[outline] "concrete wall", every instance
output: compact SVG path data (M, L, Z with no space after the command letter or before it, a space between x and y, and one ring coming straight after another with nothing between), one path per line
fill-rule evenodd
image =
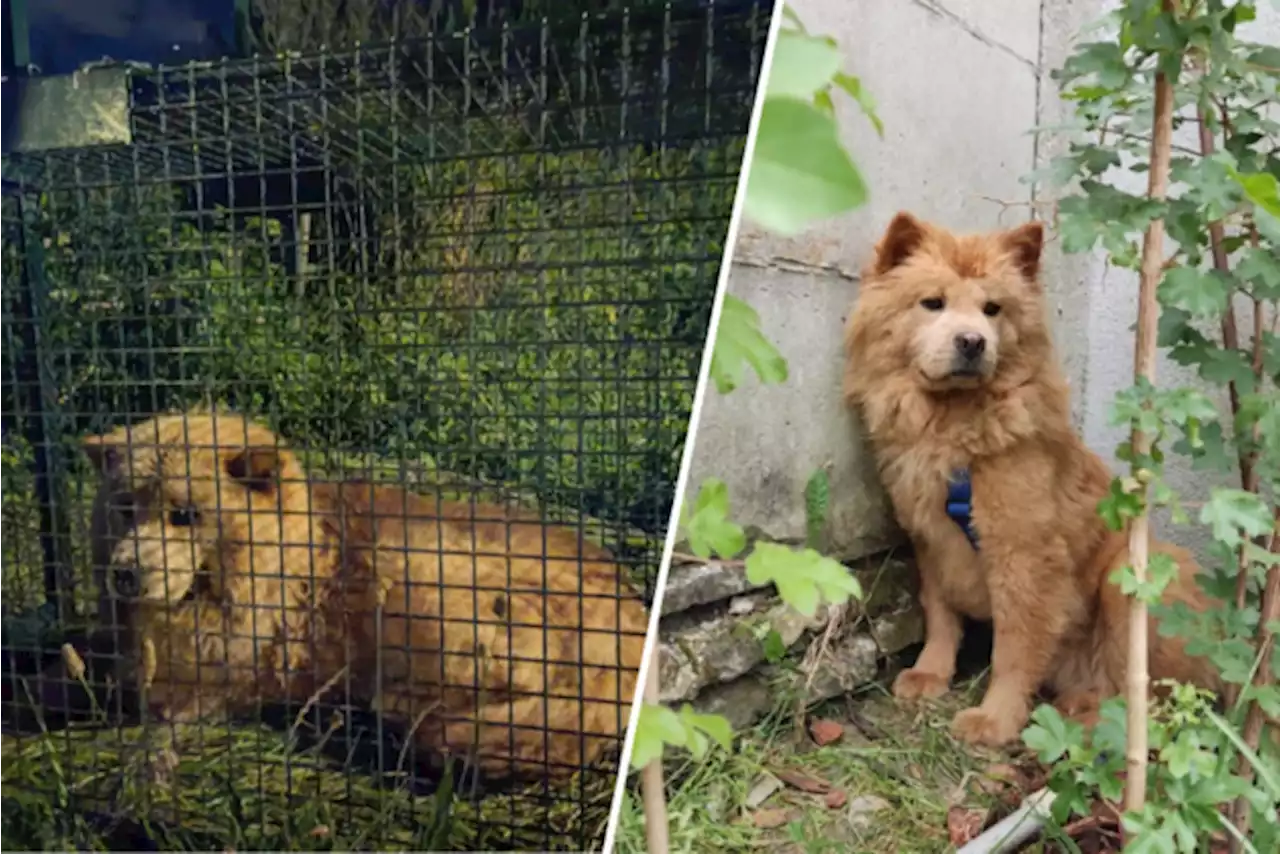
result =
M958 230L981 230L1017 224L1031 217L1032 190L1022 179L1062 143L1030 136L1035 125L1056 123L1067 115L1048 72L1061 66L1080 28L1098 19L1110 5L1104 0L793 0L808 29L838 38L850 72L859 75L877 100L886 131L882 141L847 99L839 99L841 133L872 188L869 204L795 239L778 239L744 223L737 242L729 288L760 309L765 330L789 358L791 377L784 386L762 388L751 382L727 397L708 389L696 435L690 492L709 476L727 481L738 519L777 538L800 538L804 530L802 490L814 468L827 467L832 481L832 547L849 556L868 553L898 539L857 425L840 403L841 335L848 308L857 291L858 273L878 235L896 211L904 208ZM1131 325L1136 284L1131 276L1107 268L1100 255L1063 257L1052 241L1046 256L1046 277L1058 347L1074 389L1074 419L1093 448L1110 459L1122 432L1106 424L1109 402L1131 377ZM1280 42L1280 12L1263 2L1251 36ZM1182 487L1204 486L1183 470L1173 478ZM1175 370L1162 364L1161 375L1173 379Z

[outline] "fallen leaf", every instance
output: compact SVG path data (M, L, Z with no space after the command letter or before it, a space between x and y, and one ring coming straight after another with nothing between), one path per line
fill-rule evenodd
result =
M947 828L951 844L957 847L963 846L978 836L982 831L986 821L987 810L967 808L960 806L953 806L947 812Z
M847 815L850 826L856 830L862 831L871 828L876 822L876 815L881 812L893 808L889 802L875 795L859 795L848 804Z
M845 732L842 725L835 721L824 719L814 719L810 725L810 734L816 744L820 746L826 746L840 740Z
M781 808L763 808L755 811L752 815L752 822L756 828L767 829L776 828L788 823L790 816L789 810Z
M823 794L831 789L831 784L824 780L796 772L782 770L774 772L778 779L795 789L814 794Z
M318 825L310 831L310 836L317 838L324 838L329 836L331 831L327 825Z
M824 800L826 807L830 809L837 809L843 807L846 803L848 799L846 793L840 789L832 789L825 795Z

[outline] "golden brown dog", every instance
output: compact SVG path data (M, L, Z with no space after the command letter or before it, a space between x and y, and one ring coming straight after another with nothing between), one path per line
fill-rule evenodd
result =
M1124 690L1128 602L1108 576L1128 561L1126 536L1109 532L1095 510L1112 479L1106 464L1077 437L1069 420L1068 389L1051 346L1039 276L1043 232L1039 222L992 234L959 236L900 212L885 232L866 271L846 332L845 399L862 413L897 518L912 540L921 575L921 599L926 619L925 647L914 666L900 674L892 688L898 698L934 697L948 690L961 637L962 616L994 622L992 677L982 704L957 714L952 731L964 741L997 745L1016 740L1026 723L1034 694L1043 686L1055 690L1064 709L1088 717L1100 699ZM1181 642L1151 631L1150 670L1153 680L1170 678L1216 689L1216 674L1206 661L1188 657ZM1167 599L1202 609L1207 603L1194 578L1198 569L1189 553L1170 544L1152 544L1178 562L1181 574L1168 588ZM963 469L969 471L977 548L946 510L949 480Z
M349 688L356 699L412 727L422 747L472 758L492 777L528 772L567 773L597 758L628 722L647 621L642 602L625 591L619 568L605 550L580 540L577 531L493 506L445 503L382 485L310 482L294 454L269 429L232 414L191 413L163 416L85 440L84 446L104 475L98 507L104 610L123 599L150 711L170 720L189 721L213 712L248 712L264 702L304 701L325 687Z

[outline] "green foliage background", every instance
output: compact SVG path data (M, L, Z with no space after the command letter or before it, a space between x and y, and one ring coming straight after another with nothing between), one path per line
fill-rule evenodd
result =
M59 443L55 462L75 541L84 526L85 472L74 443L79 436L156 412L214 401L262 418L305 453L314 470L333 475L353 467L415 482L502 486L574 519L588 514L615 531L604 543L651 575L670 506L747 128L751 83L732 58L696 55L700 18L681 25L633 22L634 32L603 32L594 43L563 47L559 62L590 56L590 66L570 75L559 65L543 90L496 76L498 47L475 42L476 82L441 81L441 66L393 52L319 61L305 79L303 59L272 62L254 83L275 99L244 113L245 91L215 96L192 85L183 100L210 102L160 118L135 109L145 156L114 152L129 174L102 168L95 152L60 152L21 166L31 180L21 213L12 195L5 198L4 279L34 282L40 323L30 327L21 287L5 287L4 413L5 610L36 604L41 595L37 514L31 505L32 333L39 336L45 428ZM189 157L240 144L221 129L266 121L324 144L323 163L307 162L295 185L310 183L310 202L275 176L226 189L226 178L157 180L137 163ZM725 51L743 52L747 16L725 25ZM298 101L299 79L335 93ZM666 50L679 77L654 85ZM694 80L724 89L716 100L691 92ZM630 117L615 99L640 93ZM269 133L248 147L275 145Z

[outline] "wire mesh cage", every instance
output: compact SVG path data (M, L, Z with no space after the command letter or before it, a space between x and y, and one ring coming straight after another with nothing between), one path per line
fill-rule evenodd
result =
M602 839L693 398L772 5L745 2L658 6L439 36L379 47L125 72L128 141L9 154L3 163L3 395L4 831L8 847L590 849Z

